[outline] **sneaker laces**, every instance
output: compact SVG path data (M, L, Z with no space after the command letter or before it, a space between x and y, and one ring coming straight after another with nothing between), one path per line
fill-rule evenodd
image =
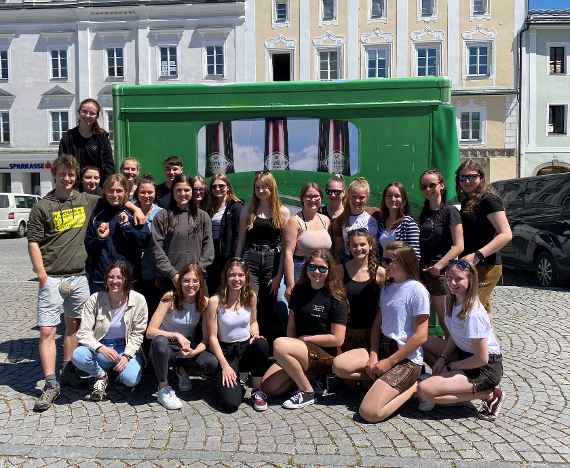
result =
M93 389L94 391L103 392L105 391L107 384L107 378L105 377L106 378L98 379L96 380L94 384Z
M254 398L257 399L267 400L268 397L266 393L260 389L257 389L254 393Z
M291 396L290 400L294 403L298 403L302 402L303 398L303 394L300 390L293 395Z

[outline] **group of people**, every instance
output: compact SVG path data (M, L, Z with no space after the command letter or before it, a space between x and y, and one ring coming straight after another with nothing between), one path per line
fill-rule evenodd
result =
M103 172L68 145L53 164L56 187L37 204L30 216L28 237L30 257L39 282L38 304L39 350L46 383L34 409L45 412L60 394L60 387L81 377L93 382L89 398L96 401L105 398L111 374L126 387L138 385L145 365L152 366L158 384L157 401L170 410L184 406L177 393L191 391L192 375L198 374L214 381L220 409L235 412L243 400L245 388L239 374L251 374L251 406L262 412L272 398L284 396L283 408L298 409L314 403L317 388L330 374L347 381L361 381L366 391L358 412L365 421L382 422L416 394L420 410L477 399L482 400L479 417L495 419L505 397L499 385L502 375L502 354L492 327L491 292L501 276L500 249L512 239L502 201L490 189L480 164L468 159L458 167L455 180L461 211L446 201L446 183L438 169L427 170L419 178L425 201L418 223L411 215L406 188L396 180L384 189L378 209L369 206L370 188L366 178L356 177L346 187L344 177L334 174L326 184L327 203L319 185L308 181L300 190L301 207L294 215L280 201L276 179L268 170L255 174L250 198L245 204L236 196L229 178L221 173L209 179L185 175L182 158L171 156L163 162L165 182L157 186L151 176L141 176L141 165L134 157L124 160L119 173ZM100 109L94 100L80 104L78 139L90 136L80 130L90 117L91 132ZM63 311L65 326L62 372L57 378L55 332ZM445 335L428 337L430 311L436 313Z

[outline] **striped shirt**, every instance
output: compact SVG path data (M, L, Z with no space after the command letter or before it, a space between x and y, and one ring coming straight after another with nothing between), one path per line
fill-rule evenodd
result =
M378 222L378 239L379 252L381 255L386 243L385 240L394 241L392 240L405 242L409 246L413 248L419 261L420 258L420 232L419 227L415 220L410 215L405 215L395 229L391 230L386 229L382 220Z

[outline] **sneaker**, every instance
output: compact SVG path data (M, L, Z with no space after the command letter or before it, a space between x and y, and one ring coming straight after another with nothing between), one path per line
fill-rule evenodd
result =
M299 409L304 407L315 403L314 392L305 392L297 390L291 397L282 404L282 407L288 409Z
M505 398L505 394L499 387L495 387L493 394L491 398L483 402L478 414L479 418L484 420L493 421L499 416L501 408Z
M43 412L49 409L52 405L55 400L59 397L60 393L60 386L58 382L53 386L49 386L46 384L43 389L40 397L36 401L34 405L33 410L37 412Z
M177 368L176 373L178 380L178 387L179 391L183 393L190 392L192 389L192 382L188 375L187 374L183 369L178 369Z
M76 367L74 366L72 362L68 362L65 366L61 371L59 381L61 386L68 386L74 388L80 388L85 385L85 381L78 375Z
M97 378L94 383L92 391L90 395L90 401L102 401L106 396L106 389L108 385L108 377L106 373L104 378Z
M427 412L432 411L435 407L435 403L431 401L427 400L419 400L418 409L419 411L423 412Z
M259 389L254 389L252 393L251 399L253 408L258 411L264 411L268 409L268 405L267 403L268 397L266 393Z
M182 408L183 404L179 398L176 395L174 391L169 385L160 389L157 393L157 401L164 407L169 410L177 410Z

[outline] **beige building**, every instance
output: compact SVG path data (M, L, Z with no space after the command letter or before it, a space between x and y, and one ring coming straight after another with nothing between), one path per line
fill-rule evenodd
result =
M358 79L436 75L448 76L453 82L453 99L457 112L457 124L462 156L483 157L494 179L516 176L518 114L517 91L517 37L526 15L526 0L247 0L248 19L255 24L255 55L248 58L248 65L258 81Z

